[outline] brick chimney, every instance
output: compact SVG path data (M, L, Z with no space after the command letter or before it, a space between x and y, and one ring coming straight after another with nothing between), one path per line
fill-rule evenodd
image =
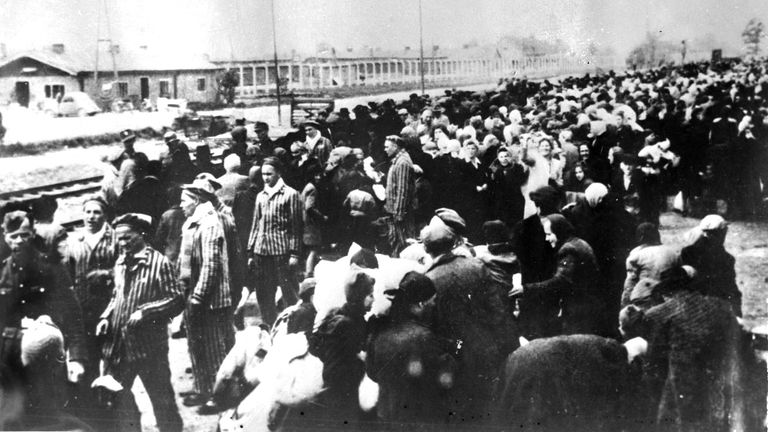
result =
M52 45L52 51L57 54L63 54L65 51L65 45L62 43L56 43Z

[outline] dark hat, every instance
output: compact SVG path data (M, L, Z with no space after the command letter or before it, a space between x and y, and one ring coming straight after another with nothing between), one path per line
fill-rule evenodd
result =
M320 124L314 121L310 120L306 121L302 124L302 129L306 128L307 127L311 127L319 130L321 128Z
M269 126L267 123L259 121L257 121L254 126L254 130L256 131L260 130L264 130L268 131L269 130Z
M374 269L378 268L378 261L376 257L374 252L369 249L363 248L356 252L350 259L350 264L354 264L361 268Z
M509 235L507 227L501 220L493 220L484 222L482 229L487 244L497 244L509 241Z
M385 295L393 297L393 301L402 302L408 304L412 304L428 300L435 295L436 291L432 280L423 274L415 271L409 271L402 279L397 289L391 289L384 292Z
M275 170L281 173L283 172L284 165L283 164L277 157L270 156L265 158L262 163L262 166L267 165L273 166ZM280 148L278 148L275 152L276 156L278 154L277 151L278 149L282 149L284 152L284 149Z
M26 220L31 230L33 226L33 223L29 213L25 211L17 210L5 214L3 220L3 224L2 226L5 233L8 234L12 233L20 229Z
M136 139L136 136L132 130L128 129L127 129L120 132L120 138L122 142L125 142L134 139Z
M238 126L244 126L245 124L246 119L243 117L235 119L235 125Z
M361 303L365 297L372 293L375 280L373 277L362 271L352 271L348 276L345 282L344 292L347 302L356 303Z
M298 294L301 299L305 301L309 301L309 296L310 298L314 294L317 283L316 278L305 278L299 285L299 294Z
M629 153L622 153L618 155L618 159L620 163L623 163L627 165L638 165L639 163L639 159L635 154Z
M121 225L126 225L131 227L139 232L146 233L150 232L151 228L151 224L152 218L146 214L134 213L127 213L117 217L113 222L113 226L117 227Z
M464 236L466 229L466 222L455 210L447 208L440 208L435 211L435 215L443 221L446 225L452 229L459 235Z
M549 185L545 185L531 192L529 195L531 199L541 210L542 215L545 216L553 213L557 213L560 209L561 199L561 195L556 189Z
M236 127L232 129L231 134L232 139L238 141L242 141L246 140L247 136L247 129L243 126L236 126Z
M659 281L655 288L655 291L661 293L668 293L685 289L689 287L691 278L684 268L681 266L676 266L662 271Z

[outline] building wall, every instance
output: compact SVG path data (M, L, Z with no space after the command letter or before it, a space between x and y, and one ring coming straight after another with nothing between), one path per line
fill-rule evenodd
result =
M18 102L16 92L16 82L28 82L30 96L29 107L34 108L45 99L45 86L64 85L64 91L80 91L80 84L77 78L62 71L28 58L23 58L6 65L0 69L0 106ZM35 68L35 72L23 72L23 68Z
M149 86L149 99L155 104L158 97L183 98L190 102L211 102L215 100L216 92L215 78L216 70L202 70L200 71L137 72L119 72L117 80L114 80L112 72L102 71L99 76L98 85L96 84L92 73L84 76L86 91L96 100L100 100L102 93L100 89L102 85L113 82L127 84L127 92L124 97L139 100L141 95L141 78L147 78ZM203 91L198 89L198 79L205 79ZM161 94L162 81L166 83L167 94ZM118 85L113 85L113 95L118 96Z

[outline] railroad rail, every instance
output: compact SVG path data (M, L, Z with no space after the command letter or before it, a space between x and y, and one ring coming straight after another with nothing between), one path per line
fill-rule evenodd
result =
M104 175L99 175L39 186L11 191L4 192L0 192L0 209L4 208L9 205L17 204L23 206L30 204L36 200L46 196L56 199L65 198L81 197L96 193L101 189L101 185ZM61 225L70 231L82 225L82 219L78 217L61 221ZM222 153L224 148L218 148L212 151L212 157L211 161L214 166L220 167L223 163ZM190 151L190 157L194 162L195 158L194 151ZM186 142L191 148L195 148L192 142Z
M93 176L84 178L29 188L19 190L0 193L0 205L15 201L25 201L32 200L47 195L57 198L61 198L73 196L83 195L97 191L104 176Z

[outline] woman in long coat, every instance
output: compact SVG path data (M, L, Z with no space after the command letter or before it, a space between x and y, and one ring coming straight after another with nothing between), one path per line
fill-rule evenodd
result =
M489 218L500 220L510 228L523 219L525 200L521 190L527 179L526 171L522 164L514 161L509 149L505 147L499 147L497 160L493 162L489 168L489 184L490 212Z
M545 235L556 250L557 267L553 276L545 281L525 284L510 291L510 296L522 295L525 299L544 294L555 294L561 299L563 334L592 334L610 336L616 333L610 327L610 319L605 312L606 296L603 283L599 273L596 259L591 247L583 240L574 236L574 228L561 214L553 214L546 217L543 221Z

